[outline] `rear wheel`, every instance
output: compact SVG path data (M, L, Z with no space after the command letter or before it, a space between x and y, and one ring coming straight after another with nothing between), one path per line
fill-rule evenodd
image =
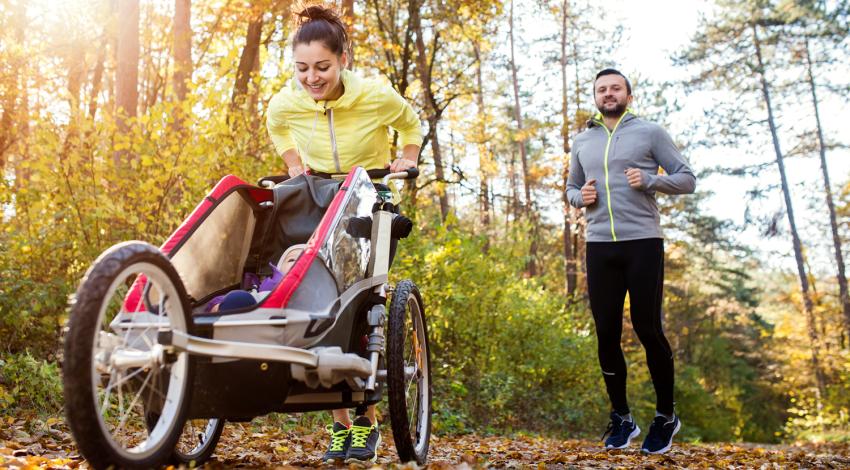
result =
M212 455L218 442L224 427L225 419L215 418L210 419L197 419L187 420L174 450L174 457L177 462L191 466L199 466L206 462Z
M170 262L156 247L142 242L129 242L114 246L100 256L86 274L71 304L69 324L64 347L63 379L67 420L81 453L94 468L147 468L159 466L170 458L184 423L191 377L191 363L188 353L174 351L159 344L157 337L160 330L188 333L191 324L184 286Z
M416 284L409 280L404 280L397 285L390 304L387 339L387 378L390 418L395 444L401 462L415 461L423 465L427 457L431 428L431 392L430 359L427 330L422 300Z

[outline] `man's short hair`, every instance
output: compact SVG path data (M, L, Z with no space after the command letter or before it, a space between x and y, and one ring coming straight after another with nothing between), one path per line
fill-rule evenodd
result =
M628 95L632 95L632 90L631 85L627 77L617 70L612 68L608 68L602 70L598 72L594 80L594 89L595 87L595 83L601 76L610 75L616 75L620 76L624 79L626 86Z

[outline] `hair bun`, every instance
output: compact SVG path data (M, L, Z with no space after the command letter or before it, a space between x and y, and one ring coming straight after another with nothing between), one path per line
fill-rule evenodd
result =
M322 20L332 23L340 21L340 17L332 7L328 7L320 4L314 4L305 7L296 14L297 23L300 25L313 21Z

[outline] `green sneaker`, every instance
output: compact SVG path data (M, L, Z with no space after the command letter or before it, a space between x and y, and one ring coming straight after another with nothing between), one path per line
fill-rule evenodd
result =
M356 417L351 428L351 440L346 457L345 463L369 462L375 462L377 459L377 451L381 441L381 436L376 425L372 424L368 417L364 416Z
M351 429L336 421L332 426L327 426L327 430L331 435L331 441L327 450L323 457L323 461L328 464L341 463L345 460L351 441Z

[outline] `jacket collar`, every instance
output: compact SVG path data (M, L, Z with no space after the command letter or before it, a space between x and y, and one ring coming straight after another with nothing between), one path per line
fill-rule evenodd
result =
M597 112L591 119L587 121L587 128L589 129L594 127L605 126L601 112ZM631 108L627 108L621 121L619 126L621 126L627 122L637 118L636 114L634 112Z

